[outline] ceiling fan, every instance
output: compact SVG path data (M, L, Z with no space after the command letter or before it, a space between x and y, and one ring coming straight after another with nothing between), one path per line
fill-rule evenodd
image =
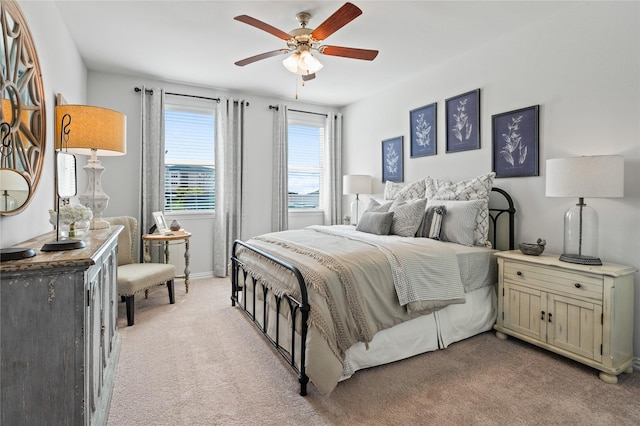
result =
M236 16L234 19L267 32L287 42L287 48L278 49L257 55L235 62L236 66L244 66L263 59L283 54L292 54L283 61L284 66L291 72L301 75L303 80L307 81L315 78L315 73L323 67L316 57L312 55L313 50L325 55L372 61L377 55L379 51L320 44L326 38L363 13L360 9L348 1L315 29L306 28L311 16L308 12L300 12L296 16L301 28L293 29L288 33L247 15Z

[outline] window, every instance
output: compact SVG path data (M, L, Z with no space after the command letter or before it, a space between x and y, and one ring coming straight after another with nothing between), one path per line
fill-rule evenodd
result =
M324 134L324 118L320 116L290 112L288 123L288 209L319 209L322 192L323 170Z
M214 128L215 118L213 109L181 105L165 104L165 212L215 210L215 169L214 152L215 132Z

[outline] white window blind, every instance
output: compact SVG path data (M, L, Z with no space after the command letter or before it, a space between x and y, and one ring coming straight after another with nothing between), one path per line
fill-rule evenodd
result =
M289 196L288 205L289 209L318 209L320 205L320 199L322 193L323 171L324 131L324 120L322 116L301 117L295 114L290 114L288 126L288 186Z
M189 106L165 104L165 211L198 211L215 209L215 161L214 152L215 134L214 127L215 119L213 109Z

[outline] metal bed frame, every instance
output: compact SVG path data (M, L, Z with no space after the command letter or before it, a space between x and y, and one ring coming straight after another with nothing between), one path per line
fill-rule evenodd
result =
M308 330L307 322L311 307L308 300L307 290L303 276L297 267L279 259L240 240L236 240L233 244L231 257L232 265L231 283L232 287L231 301L232 307L237 304L263 334L276 350L297 374L300 385L300 396L307 396L307 386L309 379L306 373L305 363L306 357L306 341ZM276 312L275 339L268 334L266 326L267 320L269 288L255 278L245 269L245 265L236 256L237 250L239 246L243 247L291 272L296 277L299 288L300 300L288 294L278 295L272 295L276 302ZM493 225L493 242L497 241L498 220L504 213L508 215L509 250L514 250L515 209L513 201L507 192L499 188L492 188L492 191L501 194L507 202L507 208L489 208L490 218ZM284 299L290 309L292 318L291 325L291 341L283 344L279 341L281 303ZM257 291L262 291L262 323L256 316ZM242 290L249 285L253 288L251 305L248 307L247 292ZM296 326L298 314L300 317L300 342L296 343ZM300 354L300 366L298 367L295 362L297 350Z

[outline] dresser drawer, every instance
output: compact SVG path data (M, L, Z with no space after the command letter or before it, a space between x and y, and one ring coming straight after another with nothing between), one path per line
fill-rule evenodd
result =
M603 281L602 277L565 270L551 266L546 266L507 260L504 261L504 280L521 285L527 285L557 293L562 293L573 296L578 296L599 301L603 300Z

